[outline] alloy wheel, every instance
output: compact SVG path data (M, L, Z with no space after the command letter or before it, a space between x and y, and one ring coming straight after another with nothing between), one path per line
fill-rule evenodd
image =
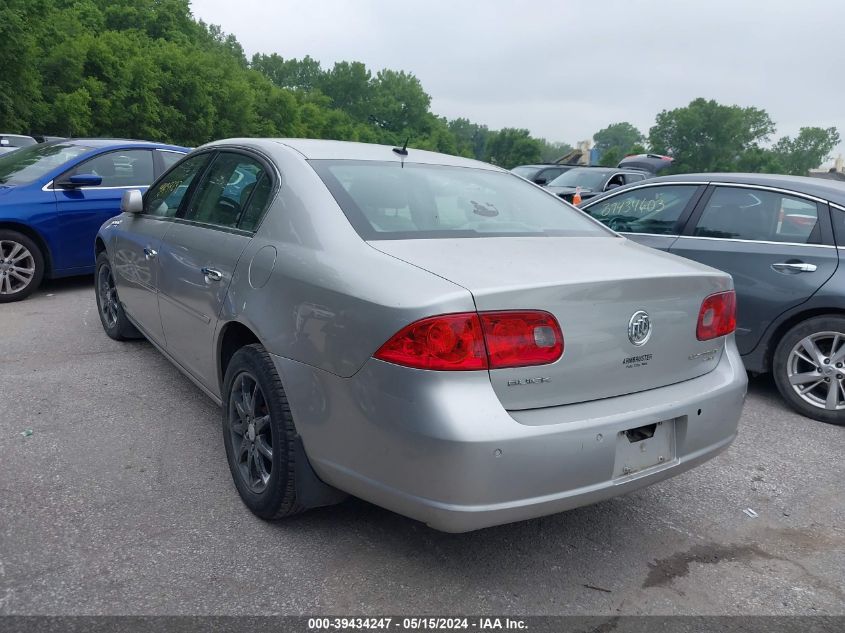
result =
M103 321L109 330L115 327L118 322L118 303L117 292L112 274L109 266L104 265L99 268L97 279L97 290L99 298L100 311Z
M35 275L35 259L31 252L21 243L11 240L0 240L0 294L7 295L19 293L29 286Z
M845 353L845 333L827 331L813 334L802 339L794 346L789 355L786 366L788 381L795 393L805 402L815 407L832 411L845 410Z
M235 461L242 480L253 493L260 494L267 488L273 468L273 441L269 410L264 394L255 377L248 372L241 372L234 379L229 400L228 421Z

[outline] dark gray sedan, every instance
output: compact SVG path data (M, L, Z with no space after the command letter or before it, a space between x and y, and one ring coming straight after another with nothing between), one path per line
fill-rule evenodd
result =
M738 304L737 344L747 369L755 373L773 372L776 383L786 401L804 415L835 424L845 424L845 271L839 269L841 248L845 248L845 186L831 181L793 176L730 174L687 174L659 178L619 189L583 204L582 209L606 225L643 244L702 262L730 273L734 279Z

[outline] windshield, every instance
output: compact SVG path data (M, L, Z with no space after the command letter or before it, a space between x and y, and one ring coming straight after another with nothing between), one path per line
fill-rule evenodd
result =
M576 168L568 171L562 174L548 184L548 186L563 187L575 187L579 186L586 189L596 190L601 188L609 172L602 170Z
M510 173L469 168L390 162L312 160L311 164L333 195L352 225L363 239L405 239L504 236L608 236L602 226L591 220L583 213Z
M26 184L42 177L49 172L81 154L88 152L91 148L73 144L39 144L28 146L0 156L0 184Z

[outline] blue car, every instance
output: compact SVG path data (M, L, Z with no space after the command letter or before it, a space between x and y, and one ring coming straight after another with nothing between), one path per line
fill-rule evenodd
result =
M74 139L29 146L0 156L0 303L24 299L38 287L43 279L93 273L95 261L94 242L98 229L109 218L119 214L122 195L126 189L144 189L188 152L188 148L149 142L106 139Z

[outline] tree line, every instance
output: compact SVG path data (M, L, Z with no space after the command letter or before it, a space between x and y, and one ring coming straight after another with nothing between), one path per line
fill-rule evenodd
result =
M375 73L359 62L338 62L328 69L312 58L285 59L276 54L256 54L249 60L235 37L192 17L189 0L5 0L0 9L0 131L58 135L142 138L195 146L219 138L243 136L311 137L402 145L479 159L509 168L519 164L552 161L572 149L567 143L552 143L515 127L494 130L465 118L449 120L431 112L431 98L413 74L384 68ZM737 169L797 172L809 161L828 153L839 140L835 129L804 128L795 139L783 138L769 148L763 147L775 128L765 111L717 104L700 98L685 108L661 112L647 138L629 123L613 124L593 135L606 163L638 149L675 154L677 170Z

